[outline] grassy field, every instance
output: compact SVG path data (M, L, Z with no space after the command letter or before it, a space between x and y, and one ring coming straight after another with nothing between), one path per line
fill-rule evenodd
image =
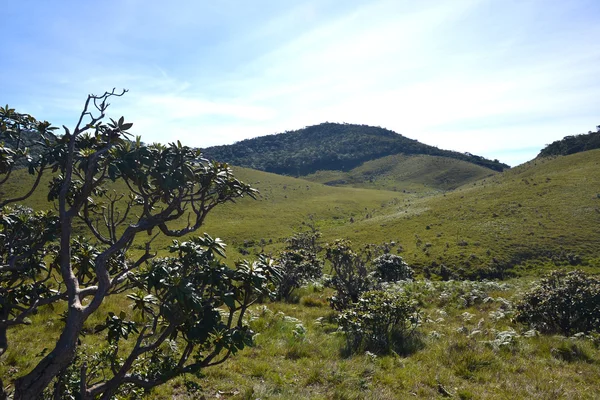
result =
M483 268L493 263L519 266L527 270L529 261L567 263L570 256L579 256L597 265L600 246L600 170L598 163L599 151L592 151L554 159L536 160L492 177L464 186L453 192L420 198L409 198L390 212L381 211L376 217L359 221L355 229L347 231L350 238L359 241L369 240L374 242L397 237L403 246L405 257L414 264L424 265L445 264L462 269Z
M253 251L275 251L279 243L311 216L313 221L323 232L325 240L348 238L358 244L396 241L402 254L410 264L434 270L443 264L466 275L482 270L514 268L521 273L537 273L541 267L579 263L597 266L600 259L600 172L598 161L600 151L592 151L553 159L536 160L505 172L462 186L454 191L409 193L325 186L291 178L243 169L236 170L238 175L261 190L260 201L247 200L220 209L209 217L205 230L219 235L234 246L234 251L245 241L254 241ZM259 247L261 239L268 244Z
M206 369L202 378L179 378L147 395L147 399L187 399L206 398L249 399L397 399L401 398L516 399L598 399L597 388L600 384L600 339L596 336L569 337L541 335L528 327L512 321L515 304L532 284L531 280L521 278L500 283L459 281L437 282L420 280L405 284L396 284L392 289L412 292L421 307L421 319L414 341L405 354L375 355L370 353L348 354L343 334L337 330L334 313L329 309L326 298L332 293L318 285L311 285L298 291L298 304L266 303L254 306L247 319L256 334L256 345L241 352L222 366ZM59 310L46 310L33 318L33 325L11 330L11 338L19 339L0 363L0 375L8 377L32 366L48 345L48 338L58 335L60 324L58 320ZM133 320L138 316L128 306L124 298L113 298L85 325L90 331L110 309L125 309ZM82 340L82 351L99 351L104 336L87 334ZM43 336L35 333L41 322L45 323Z
M409 155L397 154L366 162L348 172L338 171L322 171L303 177L307 180L334 186L346 186L407 192L430 193L455 189L460 186L497 174L497 172L474 164L459 160L436 156L418 155Z
M419 343L415 344L411 354L378 356L369 353L349 355L345 351L345 340L331 321L331 312L326 306L318 307L328 293L314 288L305 288L299 304L269 304L256 306L251 323L259 333L256 346L232 360L226 368L206 371L206 377L200 382L208 396L241 399L269 398L278 399L398 399L402 398L519 399L597 399L596 387L600 384L600 354L597 340L544 336L510 321L514 302L528 285L525 281L512 281L503 284L463 282L417 282L404 289L417 293L422 309L422 322L418 330ZM169 396L177 393L177 386L155 396Z
M597 267L600 257L600 170L598 162L600 149L563 157L533 161L513 169L472 182L450 191L424 189L419 191L408 192L331 186L244 168L234 168L237 177L261 191L257 201L248 198L216 208L208 217L201 231L220 237L229 245L230 258L234 261L243 255L277 251L292 233L303 228L303 224L312 223L321 230L325 241L348 237L357 245L395 241L401 254L411 265L436 271L442 264L463 275L472 275L484 270L513 268L522 273L537 273L540 267L583 262ZM40 189L26 204L38 209L51 207ZM27 176L21 176L10 187L3 186L1 195L18 193ZM170 245L170 239L158 237L155 243L158 250ZM174 225L184 226L185 218ZM427 181L429 174L425 173L421 181ZM118 192L124 188L114 187ZM139 244L146 238L140 237Z

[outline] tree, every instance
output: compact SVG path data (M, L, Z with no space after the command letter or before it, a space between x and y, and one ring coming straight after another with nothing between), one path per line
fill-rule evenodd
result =
M65 127L62 135L55 133L57 128L9 108L0 108L0 185L23 177L16 169L19 162L26 161L33 181L23 194L0 200L0 311L0 355L8 349L7 330L27 322L42 306L66 304L62 331L54 346L32 369L14 382L14 399L60 398L68 393L82 399L111 398L117 390L134 392L140 388L147 390L181 374L197 372L206 367L219 364L251 341L252 334L243 321L245 311L259 293L265 293L278 271L269 260L262 258L253 263L241 262L232 270L221 262L224 244L208 235L182 242L175 241L169 250L174 256L157 259L152 244L158 235L177 238L196 232L214 207L244 196L254 197L255 189L235 179L228 165L203 159L198 151L177 143L145 145L127 131L133 126L122 118L105 122L108 99L123 96L114 90L98 96L89 95L73 131ZM96 331L106 331L107 346L91 356L78 347L84 324L108 297L127 293L136 308L144 311L141 318L129 321L125 313L110 313ZM15 205L40 190L43 174L51 174L47 196L55 205L55 211L35 211ZM38 138L39 156L31 156L21 138L34 132ZM128 193L109 191L106 184L121 181ZM83 227L85 236L76 236L74 226L78 220ZM182 227L174 221L187 217L187 224ZM78 377L74 388L72 374ZM133 252L133 245L143 251Z

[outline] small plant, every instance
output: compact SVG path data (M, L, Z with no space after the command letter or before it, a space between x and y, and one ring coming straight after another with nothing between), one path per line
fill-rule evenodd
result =
M418 310L415 303L405 294L401 292L383 291L378 290L364 293L357 302L352 304L349 308L340 314L338 320L341 330L346 334L348 350L352 352L369 351L380 354L389 352L393 350L397 352L406 353L409 341L415 331L418 321Z
M389 254L384 254L372 261L375 268L374 276L378 279L385 282L394 282L402 280L413 280L414 272L402 258L402 257L387 253Z
M540 281L539 285L525 295L521 303L517 305L516 321L526 323L545 333L560 333L566 335L582 332L600 331L600 279L577 270L572 272L554 271Z
M589 349L582 343L578 343L572 340L566 340L561 342L559 346L551 348L550 351L551 355L555 358L567 362L575 362L579 361L586 362L593 362L593 358L590 354Z

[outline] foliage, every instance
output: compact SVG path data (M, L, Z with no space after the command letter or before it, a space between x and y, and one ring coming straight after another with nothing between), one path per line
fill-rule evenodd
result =
M587 274L579 270L568 272L560 270L552 272L540 281L536 287L525 295L523 299L517 306L516 321L529 324L542 332L559 333L566 335L582 332L600 331L600 281L598 277Z
M307 250L301 249L296 250L285 250L278 255L277 260L277 264L280 270L281 278L278 283L276 293L277 300L284 300L289 301L294 290L299 288L304 284L310 281L322 277L322 272L323 264L316 254Z
M406 294L399 292L377 290L363 293L358 300L340 314L338 320L341 330L345 332L349 350L355 352L370 351L376 353L387 353L392 350L399 351L406 348L407 341L414 332L418 322L418 310L414 302Z
M133 126L122 118L104 123L109 98L124 95L113 91L99 96L89 95L74 130L65 127L62 136L54 133L57 128L7 107L0 108L0 186L22 177L15 170L25 159L33 179L22 195L1 198L0 222L0 355L8 349L7 330L32 323L32 317L49 306L64 308L59 339L48 338L49 349L31 369L14 380L14 399L37 398L54 382L59 394L64 374L86 357L78 346L88 329L83 327L110 297L126 292L141 317L131 321L125 312L111 312L97 329L107 331L105 358L91 365L86 361L80 365L78 394L80 398L111 398L120 387L136 387L148 390L181 374L195 373L206 367L219 364L251 341L252 333L243 322L244 312L259 294L265 294L270 281L277 280L277 270L272 261L262 258L253 263L240 262L235 269L229 269L216 256L224 256L223 243L207 235L181 243L175 241L170 251L176 256L154 260L153 243L158 236L181 237L195 232L203 225L207 215L214 207L244 196L254 197L255 190L236 179L228 165L203 159L198 151L177 143L144 145L139 138L132 140L128 130ZM45 197L54 204L55 212L35 211L14 205L41 191L43 174L51 174ZM26 146L33 132L37 135L38 152L32 156ZM169 353L161 352L168 340L182 347ZM145 244L133 246L136 238L148 234ZM122 187L123 193L108 190L108 183ZM79 237L73 233L76 222L85 234ZM185 216L188 222L182 226L173 222Z
M574 154L580 152L600 148L600 126L598 126L596 132L589 132L586 134L582 134L571 136L567 136L560 140L553 142L540 151L538 157L545 157Z
M297 232L286 240L286 245L287 249L292 250L305 250L314 254L315 255L321 251L320 239L322 236L321 232L315 226L312 220L308 223L308 230Z
M262 258L253 263L240 262L234 270L223 264L217 257L224 254L224 244L206 235L182 243L175 241L170 250L175 256L156 259L134 278L137 286L147 296L128 296L142 312L141 320L136 321L126 320L125 312L118 316L110 312L105 323L96 327L96 332L107 331L107 341L110 351L103 363L96 363L96 370L88 372L88 379L97 380L103 371L118 363L120 346L132 334L136 334L137 338L133 349L115 376L122 375L124 379L105 382L91 386L88 390L92 397L107 390L106 386L117 384L148 389L181 374L197 374L205 368L220 364L230 356L252 343L254 333L243 322L246 312L257 294L269 295L269 284L277 277L277 271L270 260ZM165 351L165 346L171 346L170 351Z
M501 171L510 167L495 160L493 161L475 155L439 149L405 137L390 130L378 127L350 124L323 123L318 125L310 126L299 130L244 140L231 145L217 146L204 149L205 154L213 158L237 165L280 174L299 176L310 174L320 170L337 170L348 171L367 161L398 153L411 154L426 154L453 158L470 162L497 171Z
M402 258L402 257L388 253L386 253L378 257L373 260L373 265L375 269L374 276L378 279L384 282L394 282L402 280L413 280L414 272Z
M322 234L311 224L309 224L309 230L296 233L286 240L286 249L277 256L280 276L276 291L278 300L282 300L291 301L291 296L293 291L309 281L317 279L322 276L323 262L316 254L322 249L319 240Z
M340 239L332 243L327 245L325 258L331 263L333 274L327 285L335 289L335 293L330 299L330 304L333 309L340 311L347 309L352 304L357 302L363 293L373 288L375 283L367 268L367 261L363 255L353 251L351 247L351 241Z

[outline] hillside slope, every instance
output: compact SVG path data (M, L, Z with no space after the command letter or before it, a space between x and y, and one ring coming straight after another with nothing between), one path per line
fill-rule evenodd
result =
M423 192L455 189L460 186L491 176L498 172L464 161L445 157L421 155L410 155L396 154L367 162L347 172L341 171L322 171L302 177L307 180L333 186L346 186L399 191Z
M519 265L523 268L539 266L539 262L577 265L583 260L592 260L597 265L600 258L600 149L552 159L535 160L505 172L460 188L449 193L421 198L407 199L399 206L374 218L357 221L351 230L331 232L333 236L345 234L357 241L379 241L398 238L404 249L405 257L415 264L436 269L443 263L455 270L462 269L466 275L482 271L498 272ZM530 263L531 259L537 261L535 265Z
M446 157L465 161L498 171L501 171L509 167L496 160L492 161L475 155L439 149L419 142L383 128L363 125L328 123L323 123L299 130L249 139L230 145L210 147L203 150L206 157L235 165L281 174L297 176L307 175L322 170L334 170L349 171L365 162L394 154L422 154Z
M282 247L284 240L310 220L322 230L324 242L339 238L348 238L359 244L393 241L400 245L401 253L410 264L436 273L442 264L461 275L471 277L497 277L516 266L522 269L531 268L534 274L543 263L574 264L587 260L596 266L600 259L600 149L567 156L533 161L518 167L472 183L446 193L432 192L428 194L329 186L304 180L243 168L235 168L236 176L260 190L259 200L246 199L217 208L208 216L202 230L223 239L230 245L228 254L233 261L246 253L270 252ZM36 208L50 208L41 189L26 203ZM2 187L12 193L18 193L18 186L26 182L25 171L19 171L14 187ZM154 244L159 248L166 248L171 239L158 237ZM187 220L177 222L183 227Z
M598 265L600 258L600 149L569 156L533 161L513 169L463 186L452 192L428 194L332 187L246 169L238 169L238 175L260 189L264 198L258 201L245 201L215 211L207 221L206 230L238 244L245 240L266 241L265 251L271 251L295 228L299 228L309 215L321 229L326 241L344 237L358 244L394 241L401 246L403 256L411 264L437 273L443 264L460 275L470 277L499 277L516 267L527 274L536 272L542 265L585 264Z

